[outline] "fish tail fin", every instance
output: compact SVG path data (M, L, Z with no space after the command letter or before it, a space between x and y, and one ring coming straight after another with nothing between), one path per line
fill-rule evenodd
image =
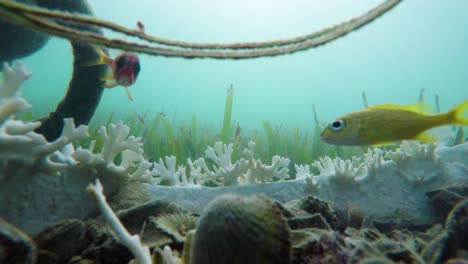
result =
M450 111L448 113L449 119L451 124L456 124L461 125L468 126L468 99L456 106Z

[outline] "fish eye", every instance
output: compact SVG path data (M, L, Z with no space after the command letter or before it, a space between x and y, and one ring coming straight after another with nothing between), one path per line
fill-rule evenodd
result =
M342 120L334 120L336 121L332 121L329 125L330 129L335 130L340 130L344 128L345 126L345 122Z
M140 69L140 64L138 60L137 60L135 64L132 65L132 69L134 73L135 76L137 76L140 71L141 67Z
M126 63L126 59L125 56L121 56L117 59L116 64L117 69L121 69L125 64Z

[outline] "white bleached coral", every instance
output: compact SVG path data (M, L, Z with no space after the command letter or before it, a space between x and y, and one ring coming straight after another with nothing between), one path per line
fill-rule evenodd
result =
M365 163L361 163L359 158L353 156L351 160L343 160L338 157L332 160L329 156L325 156L314 162L312 165L319 170L320 174L318 175L319 181L324 182L332 182L343 185L351 185L363 179L367 176L367 171ZM324 181L324 177L326 180Z
M441 168L439 159L436 154L437 143L429 143L423 144L417 141L403 141L399 148L395 151L389 152L386 153L385 157L396 163L398 174L410 181L410 182L419 184L425 182L436 180L443 175Z
M263 164L262 160L257 160L253 158L253 154L254 142L249 142L249 148L244 150L248 160L242 158L232 163L233 143L227 145L217 141L213 147L208 147L205 153L205 158L198 158L197 160L193 161L189 158L187 161L187 166L180 165L176 168L176 159L173 155L164 159L160 158L158 163L154 163L153 169L151 173L155 178L155 184L163 183L175 186L202 186L208 182L217 185L228 186L243 183L260 183L271 182L277 179L283 180L289 177L289 171L288 166L290 162L288 158L277 156L273 156L271 165ZM213 164L209 165L205 159L209 159Z
M76 149L71 142L88 137L88 127L83 125L76 127L72 119L64 119L64 126L61 136L52 142L48 142L43 135L33 132L42 124L38 122L26 122L15 119L15 115L31 108L30 104L23 98L19 89L24 81L32 75L25 67L23 63L19 62L12 68L6 64L3 69L3 81L0 86L0 167L10 166L14 160L14 165L22 169L16 170L32 169L51 175L60 173L62 169L75 165L85 166L92 171L104 170L108 172L115 173L141 181L150 181L151 177L149 168L153 165L143 158L142 140L129 135L130 128L120 121L116 124L111 124L107 127L100 127L98 133L103 143L100 153L93 153L95 143L93 142L88 149ZM7 169L0 171L0 179L8 178L4 171L10 172L14 170ZM115 164L115 157L122 152L121 164Z
M247 168L247 161L241 158L241 159L232 164L231 158L234 148L233 144L226 145L221 142L216 142L213 148L209 147L207 149L205 152L205 157L209 159L214 163L213 168L213 172L209 169L204 160L198 159L200 160L195 161L194 165L200 166L204 172L206 180L211 179L221 178L224 186L239 184L239 178L242 174L246 172Z
M384 159L385 152L382 150L378 148L371 149L369 148L367 152L364 154L364 158L363 162L364 162L367 169L367 176L371 177L371 178L376 176L384 163L386 162Z
M271 165L267 165L263 164L261 160L255 160L253 157L253 151L255 144L252 140L248 144L248 149L245 149L244 152L248 157L248 169L244 176L247 183L259 183L272 182L274 177L275 177L281 180L284 180L290 177L288 167L290 162L289 158L281 157L277 155L273 156Z
M71 155L75 160L91 169L96 173L103 172L117 174L125 178L136 181L151 182L152 178L149 170L152 164L145 159L144 160L141 139L129 135L130 128L121 121L116 124L109 124L108 127L101 126L97 132L103 143L102 148L99 152L95 153L95 143L93 140L87 149L80 148L73 152ZM121 153L121 162L116 164L116 156Z
M5 63L3 70L3 83L0 84L0 150L0 159L6 161L15 162L15 166L25 169L33 169L45 172L49 174L56 174L66 165L60 161L63 153L58 152L72 141L83 138L87 136L87 127L83 126L76 128L72 119L64 119L64 129L62 134L59 138L52 142L48 142L43 136L33 131L40 126L40 122L25 122L14 119L16 114L27 110L31 107L27 101L23 98L19 89L22 83L32 75L25 67L23 63L18 62L13 69ZM0 179L8 177L0 172ZM7 166L8 162L3 162L3 166Z
M304 179L308 190L310 193L314 193L318 192L319 188L319 185L318 176L312 174L310 170L310 165L296 165L295 163L296 179Z
M10 100L14 99L21 98L21 92L19 89L25 80L26 80L33 74L28 71L26 67L21 61L17 62L12 69L8 64L4 64L2 72L3 76L3 83L0 83L0 100ZM31 106L28 104L27 109Z
M155 183L160 184L164 182L169 185L174 186L179 185L180 181L182 167L176 168L176 156L166 156L163 163L162 157L159 159L159 163L154 163L151 175L160 177L155 177Z

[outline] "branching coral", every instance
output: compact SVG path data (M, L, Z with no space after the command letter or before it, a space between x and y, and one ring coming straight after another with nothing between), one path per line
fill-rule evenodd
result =
M247 161L244 159L237 160L233 165L231 160L233 149L233 144L226 145L221 142L216 142L213 148L209 146L205 152L205 157L211 160L215 164L212 166L213 170L210 170L204 159L198 159L192 164L200 169L197 171L203 171L202 177L204 181L221 179L223 185L225 186L239 184L239 178L242 174L246 172L247 168Z
M304 179L308 190L311 193L316 193L319 189L319 187L318 176L313 175L310 170L310 165L297 165L295 164L296 175L296 179Z
M95 145L95 141L91 142L90 146L86 149L79 148L70 155L81 164L90 168L96 173L104 171L120 175L125 178L129 177L130 180L144 181L148 182L152 180L149 170L151 164L142 157L143 152L141 138L137 138L129 135L130 128L121 121L116 124L110 124L107 128L103 126L99 129L98 134L101 138L103 142L102 150L98 153L94 153ZM120 152L122 155L121 163L117 165L115 159Z
M265 165L259 160L254 160L253 155L254 142L249 142L249 148L243 151L248 157L248 161L242 158L233 163L231 161L233 149L233 144L226 145L221 142L217 142L213 147L208 147L204 156L214 164L209 166L203 157L194 161L187 159L187 166L179 166L176 170L176 158L173 156L169 157L165 157L165 162L161 159L155 164L151 174L156 177L156 184L164 182L170 185L183 186L201 186L208 182L224 186L235 185L241 183L261 183L274 181L275 178L282 180L289 178L288 170L289 159L284 157L274 156L271 165Z
M378 148L371 149L369 148L367 153L364 154L364 162L367 168L367 176L370 177L375 177L380 169L382 168L382 165L385 161L383 157L384 157L385 153L384 151Z
M195 185L195 182L188 179L186 174L186 170L184 166L179 166L176 168L176 156L171 156L169 157L165 157L165 163L160 157L159 163L155 163L151 172L151 175L155 176L159 176L154 181L154 183L159 184L164 183L173 186L191 186Z
M364 163L360 163L358 158L352 156L352 160L343 160L337 157L333 161L330 157L326 156L318 160L320 161L316 161L311 165L318 169L320 173L318 177L318 181L324 183L322 184L334 183L345 186L350 186L354 183L363 179L367 175L367 171Z
M264 165L261 160L255 160L253 157L253 151L255 144L252 140L248 144L248 149L245 149L244 152L248 157L248 169L244 176L247 183L254 183L258 182L262 183L267 182L272 182L274 177L283 180L289 178L289 171L288 167L290 162L289 158L279 157L281 156L276 155L272 157L272 165Z
M438 176L442 175L440 168L440 162L435 151L438 145L434 143L421 144L419 141L403 141L399 149L393 152L387 152L385 156L394 162L397 166L398 173L404 177L409 181L415 183L421 183L430 180L435 180Z
M35 129L40 126L40 122L25 122L13 119L15 114L25 111L31 107L22 95L19 89L23 82L32 75L25 67L23 63L18 62L13 69L8 65L4 65L3 72L3 83L0 84L0 150L0 159L4 161L4 166L8 166L8 163L20 162L22 169L27 168L45 172L49 174L55 174L67 164L62 164L60 157L64 157L58 151L74 140L81 139L88 136L87 131L87 127L83 126L76 128L72 119L65 119L64 131L58 139L52 142L48 142L43 136L34 132ZM17 163L12 166L20 166ZM0 179L5 178L4 174ZM9 171L8 168L4 171Z

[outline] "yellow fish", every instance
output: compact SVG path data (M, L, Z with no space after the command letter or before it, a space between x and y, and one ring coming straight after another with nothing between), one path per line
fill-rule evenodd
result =
M402 140L417 140L429 142L434 142L439 140L435 137L426 132L432 128L445 125L468 125L468 100L467 100L445 113L433 115L428 114L430 108L427 103L421 102L405 106L393 104L385 104L369 107L365 109L345 115L331 122L322 132L320 136L322 141L330 144L343 145L383 145Z

